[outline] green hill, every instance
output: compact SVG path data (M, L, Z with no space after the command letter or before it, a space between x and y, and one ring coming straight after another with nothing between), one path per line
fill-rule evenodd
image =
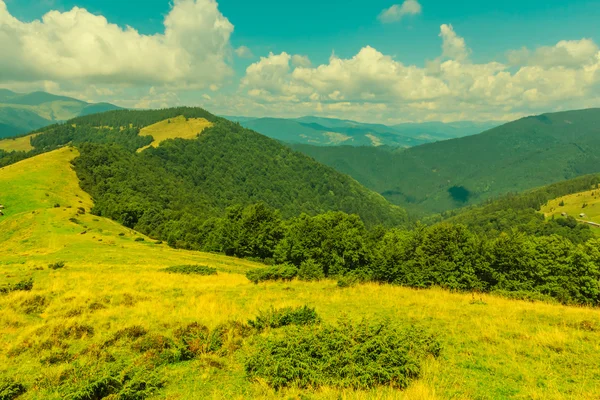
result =
M352 179L301 154L292 151L278 142L197 108L180 108L154 111L115 111L78 118L40 130L31 140L35 152L51 150L68 143L81 147L81 156L76 164L84 187L97 198L97 212L133 227L146 223L151 214L163 214L165 222L171 218L181 222L181 229L147 226L145 232L187 231L183 227L186 221L197 220L199 224L211 217L222 216L228 206L239 205L245 206L260 202L279 210L285 219L302 213L315 214L331 211L341 211L358 214L369 225L377 224L396 225L405 221L404 210L390 204L381 196L366 189ZM164 141L158 147L134 152L156 141L176 137L194 138L184 119L206 121L197 125L197 133L203 132L195 140L171 139ZM165 135L149 127L163 121L155 127L164 127Z
M382 194L390 201L416 211L433 213L478 203L509 192L518 192L586 174L600 172L600 109L590 109L548 114L520 119L477 135L428 144L404 150L352 148L348 146L333 148L320 148L312 146L292 146L297 150L352 176L367 187Z
M93 104L64 96L59 96L43 92L36 92L24 94L16 93L6 89L0 89L0 139L21 135L57 122L68 120L78 116L118 109L121 108L111 104L105 103Z

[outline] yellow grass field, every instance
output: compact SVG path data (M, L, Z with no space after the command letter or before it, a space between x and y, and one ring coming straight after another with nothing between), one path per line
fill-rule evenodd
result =
M575 218L600 223L600 188L573 194L554 199L548 202L541 210L546 217L559 216L564 212ZM587 216L582 219L579 215L583 213ZM560 206L560 202L564 202L564 206Z
M0 149L7 151L28 151L33 150L33 147L31 146L30 139L36 135L28 135L23 137L13 138L9 138L0 140Z
M149 146L145 146L137 151L140 152L149 147L157 147L162 141L175 138L190 139L196 138L204 129L212 126L212 123L203 118L193 118L187 119L183 116L178 116L178 117L165 120L143 128L140 132L140 136L152 136L154 140Z
M195 321L211 328L230 320L244 322L268 307L313 306L325 322L334 322L343 315L352 320L388 318L403 325L417 325L436 335L444 348L439 358L426 360L421 376L403 392L385 387L365 392L330 388L311 390L288 389L277 392L260 382L250 382L244 374L244 348L253 344L246 338L240 351L218 358L204 358L158 366L156 371L165 381L165 387L154 394L153 399L424 399L600 399L600 310L511 300L492 296L451 293L442 289L418 290L370 283L350 288L338 288L335 281L251 284L241 273L260 264L213 254L175 250L108 220L89 214L93 200L80 189L70 162L77 154L76 149L64 148L0 169L0 203L6 206L6 216L0 218L0 284L33 277L34 289L0 295L0 375L23 383L28 391L18 399L64 399L63 384L79 385L87 379L86 371L104 363L143 364L143 356L122 346L104 347L108 340L125 327L140 326L150 333L171 337L177 328ZM180 264L201 264L218 268L217 276L176 275L160 271L164 267ZM53 270L47 264L64 260L64 268Z

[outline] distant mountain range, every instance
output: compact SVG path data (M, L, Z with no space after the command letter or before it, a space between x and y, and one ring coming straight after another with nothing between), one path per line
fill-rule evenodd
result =
M444 123L440 122L408 123L389 126L381 124L372 124L346 120L308 116L294 119L276 118L262 118L227 116L227 119L238 122L243 126L280 141L292 144L307 144L319 146L336 146L340 145L377 147L382 146L401 147L406 148L428 143L476 134L492 128L498 126L499 122L470 122Z
M89 103L69 97L55 95L44 92L34 92L25 94L12 92L6 89L0 89L0 138L4 138L21 135L48 125L76 117L112 110L122 109L120 107L107 103Z
M600 109L588 109L531 116L494 128L480 134L428 144L407 149L373 148L358 148L350 146L323 147L300 144L290 145L294 149L304 153L323 163L351 176L365 186L383 195L390 201L414 212L435 213L471 204L476 204L509 192L515 193L587 174L600 172Z

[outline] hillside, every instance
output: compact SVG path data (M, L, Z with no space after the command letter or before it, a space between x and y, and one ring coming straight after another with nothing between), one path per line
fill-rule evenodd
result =
M120 109L119 107L106 103L93 104L64 96L58 96L43 92L36 92L24 94L16 93L6 89L0 89L0 139L21 135L57 122L71 119L75 117L105 111Z
M90 196L81 190L69 162L78 156L76 149L64 148L0 169L0 200L6 207L6 216L0 218L0 240L5 251L0 252L1 285L32 279L33 288L0 295L0 372L3 387L18 391L23 399L63 399L93 390L157 398L193 398L209 392L213 398L247 398L270 399L307 397L332 400L342 397L361 399L375 398L392 399L492 398L594 399L598 397L600 319L595 309L526 301L509 300L494 296L453 293L439 289L419 290L372 283L342 289L329 279L318 282L272 282L255 285L239 273L260 266L255 263L212 254L175 250L104 218L88 214L93 204ZM401 327L429 333L440 343L441 356L425 358L405 391L383 385L361 390L328 386L318 389L284 388L276 391L262 380L248 377L246 360L256 355L263 340L273 341L296 332L295 326L255 332L246 323L268 310L306 305L313 307L325 324L353 324L366 318L371 323L392 320ZM217 268L217 275L204 276L167 273L161 269L182 264L200 264ZM194 343L182 338L182 334L210 334L222 341L207 342L204 336L194 336ZM48 265L64 261L62 268Z
M388 126L381 124L372 124L338 119L307 116L293 119L275 118L225 117L238 122L243 126L280 141L292 144L306 144L318 146L364 146L375 147L384 146L405 148L427 143L475 134L498 125L492 122L486 123L463 122L446 124L440 122L403 124Z
M134 221L145 220L143 216L148 210L178 214L182 219L184 211L201 220L222 215L227 207L237 205L245 206L261 202L280 211L285 219L303 213L314 214L330 211L341 211L358 214L368 224L394 225L405 221L405 211L388 203L383 197L364 188L355 181L298 153L292 151L275 141L196 107L150 111L115 111L77 118L61 125L54 125L37 132L31 143L36 152L51 150L68 143L83 148L79 172L86 188L98 199L105 196L112 198L112 191L126 197L115 207L101 211L106 203L99 201L98 210L123 223L124 215L135 214ZM111 187L103 184L96 188L98 180L96 168L101 166L103 173L115 175L110 181ZM195 140L174 139L163 141L158 148L149 148L136 155L135 151L169 138L194 139L201 130L201 135ZM147 182L142 187L137 182ZM129 187L126 192L120 187Z
M325 164L350 175L369 188L382 194L390 201L417 212L434 213L478 203L509 192L518 192L586 174L600 172L600 109L590 109L548 114L518 120L473 136L449 140L391 152L387 149L368 149L345 146L334 148L321 148L313 146L294 146L293 148L306 154Z

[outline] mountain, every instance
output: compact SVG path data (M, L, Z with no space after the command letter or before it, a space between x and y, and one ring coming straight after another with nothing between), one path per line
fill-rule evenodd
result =
M380 124L372 124L340 119L307 116L293 119L277 118L227 117L228 119L238 122L243 126L275 139L292 144L308 144L320 146L348 145L353 146L370 146L411 147L426 143L479 133L498 124L491 122L484 123L462 122L447 124L439 122L406 124L391 126Z
M148 233L166 231L167 227L143 226L153 214L153 220L186 223L194 219L200 225L210 218L224 215L227 207L240 205L245 206L262 202L268 206L281 211L282 216L287 218L305 213L313 215L329 211L340 211L357 214L369 225L379 224L394 225L405 221L405 211L389 203L381 196L363 187L354 180L299 153L293 151L276 141L198 108L141 111L122 110L76 118L63 124L42 129L30 140L35 151L49 151L66 144L71 144L80 148L81 155L75 164L83 186L94 196L98 213ZM154 146L138 152L137 151L150 145Z
M367 187L380 193L392 202L417 212L434 213L479 203L487 199L510 192L518 192L586 174L600 172L600 109L581 110L546 114L524 118L492 129L480 134L428 144L408 149L393 150L376 148L357 148L349 146L323 148L314 146L294 145L294 149L302 152L353 177Z
M16 93L6 89L0 89L0 138L11 137L21 135L57 122L64 121L78 116L119 109L119 107L106 103L93 104L64 96L59 96L43 92L36 92L24 94Z

